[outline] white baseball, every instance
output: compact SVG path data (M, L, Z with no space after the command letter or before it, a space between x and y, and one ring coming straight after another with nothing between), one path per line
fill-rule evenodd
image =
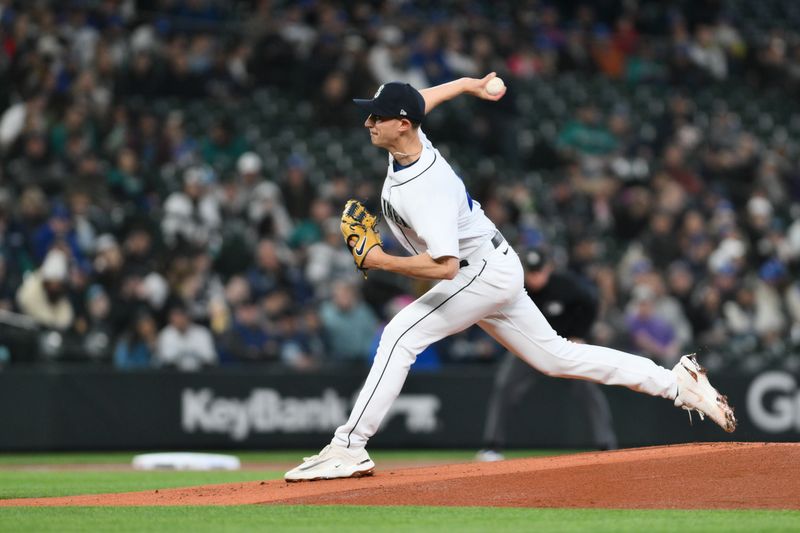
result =
M493 96L498 94L502 91L505 86L503 80L499 77L492 78L486 85L485 89L488 94Z

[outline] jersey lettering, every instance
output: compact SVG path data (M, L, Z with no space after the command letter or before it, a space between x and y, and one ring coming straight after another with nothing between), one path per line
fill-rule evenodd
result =
M398 225L407 228L411 227L403 220L386 199L382 198L382 209L385 217L391 220Z

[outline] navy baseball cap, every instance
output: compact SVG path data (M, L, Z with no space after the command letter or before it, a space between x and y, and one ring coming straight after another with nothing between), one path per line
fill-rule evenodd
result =
M425 116L425 102L422 94L409 84L401 82L390 82L380 86L372 99L353 99L354 103L371 114L387 117L398 118L406 118L413 122L421 123Z

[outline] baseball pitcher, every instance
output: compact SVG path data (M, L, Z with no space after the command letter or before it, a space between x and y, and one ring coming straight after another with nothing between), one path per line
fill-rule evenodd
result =
M494 102L505 95L505 86L498 90L494 81L490 93L486 87L495 76L493 72L481 79L464 78L419 91L405 83L393 82L382 85L372 99L354 100L369 115L364 123L373 145L388 151L388 169L381 195L381 209L393 234L410 255L405 258L384 253L375 228L375 218L359 202L348 202L342 217L342 233L359 270L379 269L413 277L439 281L429 291L396 315L384 329L373 365L347 422L337 429L330 444L284 475L287 481L315 480L371 475L375 466L365 447L400 392L415 357L429 345L476 323L519 358L546 375L586 380L609 385L618 385L672 401L676 406L709 417L729 433L735 429L736 421L726 399L711 386L703 370L692 356L684 356L672 371L657 365L649 359L603 347L574 343L558 335L523 289L523 270L520 259L468 192L466 186L420 128L426 114L440 104L464 93Z

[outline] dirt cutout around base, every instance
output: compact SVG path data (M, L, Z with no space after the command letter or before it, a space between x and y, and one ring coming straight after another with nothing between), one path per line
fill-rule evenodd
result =
M0 500L0 506L145 506L275 504L481 506L514 507L668 509L800 509L800 443L707 443L646 448L505 461L497 463L473 463L393 470L377 470L375 476L367 478L295 483L291 484L277 480L115 494Z

